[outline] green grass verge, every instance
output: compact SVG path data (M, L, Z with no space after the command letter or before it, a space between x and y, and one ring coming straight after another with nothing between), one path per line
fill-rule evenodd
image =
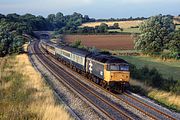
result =
M134 64L137 68L142 68L143 66L147 66L152 69L152 68L156 68L163 76L163 77L168 78L172 77L171 76L176 80L180 81L180 61L169 61L169 62L167 61L165 62L161 60L156 60L158 59L150 57L138 56L121 56L119 57L129 62L130 63Z

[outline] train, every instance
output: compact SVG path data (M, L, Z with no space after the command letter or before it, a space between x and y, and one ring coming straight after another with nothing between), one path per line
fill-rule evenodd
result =
M92 81L110 91L123 92L126 90L129 85L130 74L129 67L129 63L126 61L117 57L105 54L99 53L95 53L80 49L69 46L70 45L58 44L58 45L46 40L41 40L40 43L41 47L49 54L61 62L77 72L85 76Z

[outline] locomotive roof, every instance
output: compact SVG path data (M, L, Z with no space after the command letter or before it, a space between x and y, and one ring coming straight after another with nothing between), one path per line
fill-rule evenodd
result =
M97 54L91 54L93 55L89 56L90 58L98 61L104 63L128 63L126 61L120 58L115 57L110 55L100 54L101 53Z

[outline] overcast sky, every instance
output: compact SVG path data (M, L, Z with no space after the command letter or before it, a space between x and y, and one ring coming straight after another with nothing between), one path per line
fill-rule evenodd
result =
M126 17L126 18L131 16L134 17L142 17L142 16L146 17L159 14L164 14L179 15L180 13L180 0L0 0L0 13L4 14L13 13L23 14L27 13L31 13L37 15L42 15L46 17L48 14L53 13L61 12L66 15L67 14L71 14L74 12L78 12L84 15L89 15L90 17L97 18L121 18Z

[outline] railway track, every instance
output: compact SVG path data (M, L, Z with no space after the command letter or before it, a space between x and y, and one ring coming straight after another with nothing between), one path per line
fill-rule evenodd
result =
M169 119L176 120L176 118L172 117L172 116L165 113L161 111L156 108L149 105L141 101L135 97L128 93L124 93L123 96L127 96L123 98L121 94L120 96L112 93L106 90L104 90L115 97L120 100L126 103L132 107L133 107L139 111L153 119ZM97 106L97 105L93 103L93 100L90 101L90 103L94 105L96 107L107 116L111 119L117 119L123 116L127 119L136 119L137 116L133 117L128 117L131 116L126 113L123 113L123 111L120 111L119 108L114 105L114 103L108 103L102 96L100 97L96 91L92 89L91 89L87 86L79 82L79 80L73 77L72 72L70 77L66 72L62 72L67 75L63 77L66 77L64 78L63 78L66 82L65 78L70 78L77 82L83 89L86 89L86 94L90 94L89 93L93 94L93 96L99 99L99 100L105 102L103 103L109 105L109 107L107 106L105 108L101 108ZM114 106L114 110L118 111L120 113L117 113L122 115L120 116L116 116L112 117L113 115L112 114L108 115L110 113L104 110L109 108L113 108ZM45 56L42 58L47 60L43 60L46 62L49 60ZM82 93L79 92L84 98L89 99L89 97L83 96ZM55 64L56 64L54 60L54 62L52 61L54 65ZM95 85L98 87L100 87L99 86L93 83ZM36 49L38 49L38 46L36 46ZM51 70L53 74L53 69L51 69ZM39 53L41 53L40 50ZM71 86L72 88L74 87L72 86ZM34 51L37 52L39 51ZM49 59L51 59L52 60L50 57ZM41 59L40 57L39 59ZM57 74L59 74L58 72ZM75 87L74 89L76 89ZM96 101L95 103L97 103Z
M55 77L69 88L76 92L79 95L85 99L97 109L102 113L109 119L127 119L131 120L136 118L134 117L133 117L127 113L126 113L102 97L93 89L80 82L78 79L71 75L65 72L62 68L58 67L55 63L51 61L43 55L39 53L41 53L38 48L38 45L36 44L35 43L33 51L34 53L38 53L37 56L38 60L52 73Z
M139 105L142 109L142 105L143 106L147 108L152 110L150 111L154 111L150 113L154 114L153 113L158 115L155 116L160 116L161 115L163 116L159 119L167 119L176 120L176 118L164 112L163 112L160 110L154 107L149 105L141 100L134 96L129 92L128 91L123 94L123 95L127 97L127 98L133 100L131 101L135 101L134 105L135 104L141 104Z

